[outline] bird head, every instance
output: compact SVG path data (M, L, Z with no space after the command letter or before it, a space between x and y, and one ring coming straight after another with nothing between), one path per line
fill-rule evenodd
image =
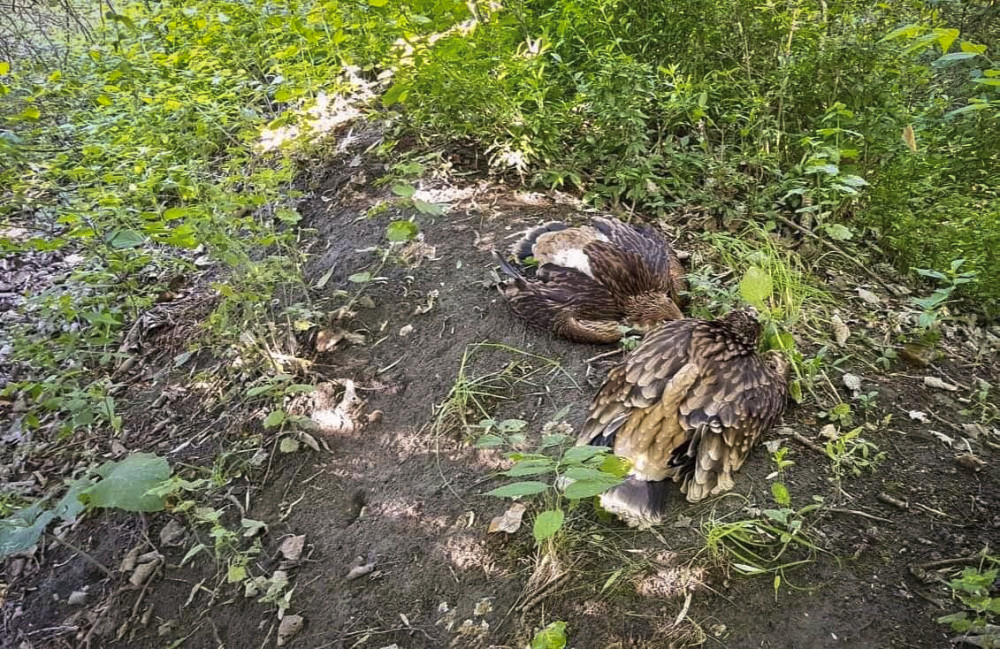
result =
M637 330L644 332L665 321L684 319L684 315L676 304L666 293L651 291L632 298L626 308L627 317Z
M756 350L758 340L762 327L758 320L758 312L754 307L748 306L731 311L721 319L726 325L735 339L749 350Z

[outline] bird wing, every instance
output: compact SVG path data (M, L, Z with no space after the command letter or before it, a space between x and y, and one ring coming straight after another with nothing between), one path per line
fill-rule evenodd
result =
M610 242L595 241L586 245L583 250L589 261L592 276L603 284L614 294L620 296L629 296L657 290L668 290L669 285L664 276L656 274L640 253L620 247Z
M615 298L604 286L577 270L545 264L538 268L535 278L519 280L505 287L504 292L513 311L529 323L550 330L569 339L582 342L603 343L616 341L622 337L617 325L621 314Z
M672 474L669 458L686 442L687 434L679 419L680 403L702 372L689 353L693 330L699 323L695 320L680 320L666 323L652 332L624 363L611 370L604 384L594 399L577 443L613 446L614 453L633 461L633 475L648 480L660 480Z
M673 458L678 477L689 501L696 502L707 496L727 491L733 487L732 474L742 467L751 449L767 429L776 422L784 408L787 392L787 381L764 364L757 354L722 360L704 359L699 362L702 372L679 405L679 423L690 435L690 441L684 454Z
M644 224L629 225L615 219L596 217L591 220L595 228L607 237L613 243L623 249L636 253L642 258L652 274L657 275L666 275L669 271L669 259L675 255L666 239L654 227Z

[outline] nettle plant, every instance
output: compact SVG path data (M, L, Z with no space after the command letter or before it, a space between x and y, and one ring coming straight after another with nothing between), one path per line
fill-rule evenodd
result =
M539 495L542 509L535 517L532 532L538 544L552 538L564 527L567 513L577 507L582 500L593 498L623 482L631 467L630 461L612 454L609 448L590 446L572 446L572 428L562 420L568 409L564 409L542 427L540 443L530 452L518 450L528 445L525 421L514 419L497 422L490 419L481 421L479 425L483 432L476 442L476 448L509 448L506 457L513 462L513 466L499 475L511 478L535 477L530 480L518 480L488 492L492 496L515 499Z

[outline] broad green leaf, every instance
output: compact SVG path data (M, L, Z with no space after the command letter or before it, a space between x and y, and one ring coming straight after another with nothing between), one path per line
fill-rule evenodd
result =
M938 66L942 66L956 61L969 59L978 56L978 54L974 52L955 52L953 53L943 55L933 62L933 65Z
M398 184L392 186L391 191L395 194L403 198L409 198L413 196L416 190L412 185L404 184Z
M764 307L772 294L773 286L772 280L769 274L765 271L755 266L751 266L747 271L740 283L740 293L743 299L748 303L758 308Z
M0 61L0 76L9 74L10 69L10 64L6 61Z
M634 465L629 459L612 454L608 454L601 462L600 469L603 473L612 475L616 477L623 478L628 475Z
M90 479L83 478L70 482L68 491L52 509L53 514L64 521L73 521L85 508L85 504L81 501L80 496L86 489L94 484Z
M165 505L163 497L146 493L170 478L170 467L165 459L148 453L135 453L118 462L106 462L96 472L102 478L99 482L83 491L80 496L88 506L98 508L115 508L127 511L142 512L161 511Z
M585 480L603 480L612 477L598 469L582 466L575 466L568 469L564 472L565 477L578 481ZM609 454L609 458L614 456Z
M980 44L977 44L967 41L962 41L960 45L961 52L970 52L976 54L984 54L988 46Z
M530 644L530 649L565 649L567 643L566 626L566 622L558 621L550 624L535 635Z
M27 551L36 544L48 525L57 516L51 511L43 511L44 500L39 500L27 508L16 511L9 517L0 521L0 557L5 557L15 553Z
M116 250L134 248L142 245L145 241L144 237L140 234L132 230L120 229L112 232L107 238L107 242L110 247Z
M923 32L925 28L919 24L910 24L894 30L881 39L880 43L902 37L911 37Z
M869 183L862 177L850 174L846 174L837 178L838 182L855 187L860 187L867 186Z
M533 534L536 542L541 542L555 535L562 526L564 522L564 512L559 509L542 511L536 516L533 527Z
M599 454L607 453L611 450L606 447L596 446L576 446L569 449L563 454L563 462L580 463Z
M504 433L513 433L521 430L527 425L526 421L518 419L508 419L501 421L498 425L498 429Z
M103 94L98 96L96 100L99 105L106 106L111 106L113 103L112 99L106 94Z
M569 498L574 500L579 499L588 498L599 495L621 484L623 480L610 476L601 479L583 480L573 483L567 486L564 493Z
M982 102L980 103L973 103L945 113L944 117L949 118L957 115L961 115L984 110L990 107L990 103Z
M542 441L540 448L542 449L563 444L570 439L567 435L560 434L544 435Z
M284 454L290 454L298 451L300 447L300 443L294 438L289 436L285 436L281 438L279 445L279 451Z
M207 546L201 543L198 543L189 550L185 555L180 563L180 566L183 566L201 551L207 550Z
M266 429L274 428L279 426L286 420L286 413L281 409L276 409L271 411L264 421L263 424Z
M372 279L371 273L367 272L363 272L359 273L353 274L347 278L349 282L361 284L370 282Z
M287 88L282 87L275 91L274 96L275 101L284 103L285 102L292 98L292 92Z
M444 210L441 205L420 200L421 199L413 199L413 203L415 208L422 213L434 216L439 216L444 214Z
M832 176L836 176L840 173L839 166L832 164L824 164L820 165L807 166L804 172L813 174L818 173L825 173Z
M848 240L852 239L853 235L852 230L841 224L829 224L823 227L827 234L833 239L840 241Z
M943 53L947 53L954 41L958 38L960 31L954 28L941 28L933 30L936 37Z
M25 119L34 121L39 119L41 114L39 109L33 106L29 106L21 111L20 116Z
M478 438L475 444L476 448L493 448L501 446L504 441L502 437L491 434L487 434Z
M387 229L387 237L390 242L402 242L409 241L415 238L419 232L417 224L409 220L398 220L390 223Z
M545 491L550 487L545 483L534 481L526 481L514 483L493 490L485 494L500 497L509 497L513 498L537 494Z
M397 83L390 87L383 96L382 101L383 107L388 108L397 103L404 102L408 95L409 91L409 87L405 84ZM374 0L370 0L368 1L374 4Z
M509 470L504 472L503 474L510 477L516 477L540 474L550 472L555 470L555 464L550 460L530 460L519 463Z

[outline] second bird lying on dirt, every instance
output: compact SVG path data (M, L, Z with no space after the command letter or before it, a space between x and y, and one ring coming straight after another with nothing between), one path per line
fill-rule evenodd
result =
M740 309L716 321L690 319L668 322L649 334L623 364L613 368L591 405L577 444L610 446L615 454L633 462L626 482L600 496L603 507L635 528L660 523L666 511L669 478L682 484L680 489L691 503L733 488L733 473L741 468L752 447L780 416L786 403L789 363L779 351L756 353L760 327L753 309Z
M682 267L672 248L658 232L649 226L631 226L614 219L597 217L590 226L572 227L563 223L551 222L528 231L511 251L518 265L513 264L494 252L504 274L512 279L500 287L514 312L529 323L550 330L560 336L579 342L608 343L619 341L623 334L623 324L642 331L661 322L683 317L678 305L685 286ZM526 275L527 263L532 257L538 265L534 278Z

